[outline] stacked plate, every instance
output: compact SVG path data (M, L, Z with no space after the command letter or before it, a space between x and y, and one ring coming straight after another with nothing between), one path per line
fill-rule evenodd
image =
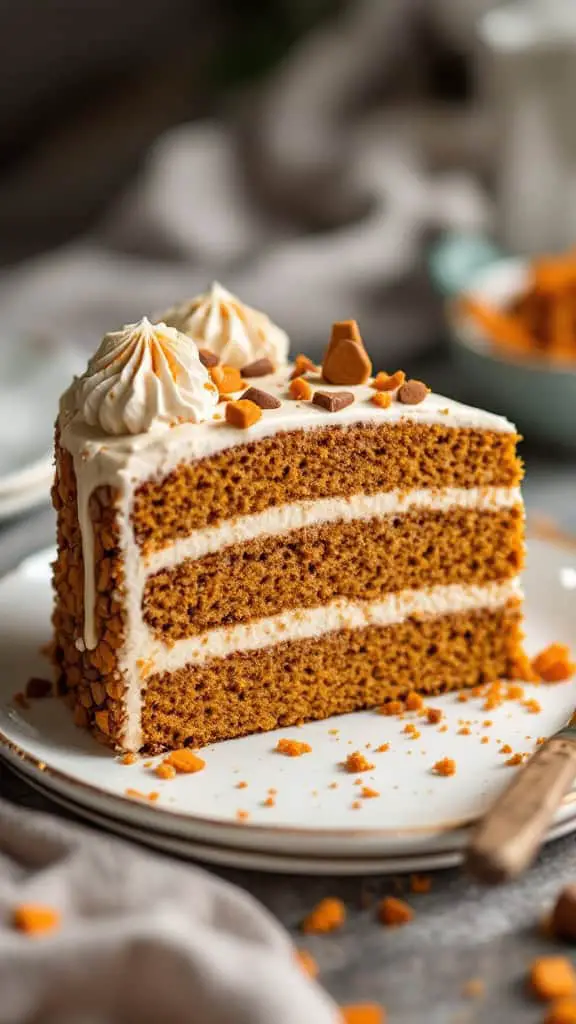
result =
M0 754L36 788L83 817L117 833L181 856L222 864L285 872L361 874L431 869L457 864L471 825L518 769L506 764L510 752L530 753L539 738L558 730L576 705L576 681L551 686L525 687L524 696L487 711L482 697L447 695L431 702L443 712L442 722L433 724L413 712L402 720L370 711L218 744L201 751L207 766L199 773L161 781L154 771L161 757L127 765L72 725L68 711L56 700L34 701L27 710L15 706L12 697L30 676L48 674L37 650L49 637L50 594L49 565L52 552L43 552L27 560L16 572L0 581ZM529 569L526 576L528 649L534 651L553 640L571 643L576 612L576 551L552 541L532 540L529 545ZM576 830L576 794L570 794L557 814L549 839ZM312 751L292 759L274 750L280 736L305 741ZM366 759L365 770L349 774L343 764L351 751L360 751ZM455 759L456 773L449 778L434 773L434 765L445 756ZM404 731L409 721L417 731Z
M60 394L69 382L73 374L81 369L83 360L76 351L63 347L54 347L48 340L37 339L27 342L4 342L0 347L2 370L0 382L0 521L23 512L48 498L52 474L51 444L54 420Z

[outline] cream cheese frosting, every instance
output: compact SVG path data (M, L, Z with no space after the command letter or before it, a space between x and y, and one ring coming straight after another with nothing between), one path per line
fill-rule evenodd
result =
M207 292L167 311L162 316L162 320L189 336L198 346L216 354L222 363L240 369L262 358L269 358L276 369L286 365L290 340L286 332L272 322L266 314L242 303L239 299L215 281Z
M145 317L139 322L127 325L120 330L106 334L83 375L75 380L62 399L62 410L76 420L90 427L98 428L106 435L120 436L143 434L160 427L169 427L181 422L199 423L211 417L218 401L217 391L199 357L197 349L186 336L164 323L153 324Z

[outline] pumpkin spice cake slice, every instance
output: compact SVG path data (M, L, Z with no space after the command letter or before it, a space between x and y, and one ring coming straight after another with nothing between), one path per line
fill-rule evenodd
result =
M523 558L523 516L516 430L504 419L433 395L422 382L405 380L403 372L375 374L354 320L334 325L323 369L298 356L295 369L286 362L286 336L266 318L219 288L179 309L181 329L145 320L106 336L84 373L63 396L57 429L54 501L58 514L58 553L54 568L55 658L60 685L78 723L115 748L131 751L193 746L381 704L414 690L434 695L516 673L521 662L521 597L518 580Z

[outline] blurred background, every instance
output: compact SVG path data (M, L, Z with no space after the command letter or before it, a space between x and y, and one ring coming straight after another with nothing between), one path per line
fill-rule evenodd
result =
M570 451L576 449L576 347L558 364L541 352L510 358L482 330L454 315L455 296L478 285L482 299L502 305L513 300L536 256L568 250L576 244L576 4L569 0L241 0L4 0L0 13L0 518L11 517L45 495L47 450L58 395L106 331L202 291L215 279L268 314L290 333L293 350L320 356L333 319L356 317L377 369L408 368L439 389L516 417L529 442L539 489L551 480L555 503L566 504L575 480ZM570 337L576 338L576 303Z

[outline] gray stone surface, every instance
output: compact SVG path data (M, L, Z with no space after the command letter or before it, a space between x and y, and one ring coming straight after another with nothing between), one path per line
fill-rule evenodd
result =
M321 967L321 980L340 1003L375 1000L388 1006L390 1024L463 1024L467 1022L495 1022L501 1024L531 1024L543 1019L543 1009L525 993L526 970L533 956L552 953L557 947L539 931L539 921L563 883L576 879L576 837L569 837L548 847L530 872L519 882L501 889L484 891L453 870L435 873L430 894L409 897L416 910L416 918L406 929L386 930L375 919L374 904L379 895L394 892L407 881L382 877L344 879L293 877L234 870L218 870L220 874L250 891L265 903L297 937L299 921L315 901L328 894L343 897L349 910L344 930L331 936L296 939L312 952ZM552 452L526 452L528 472L525 493L529 508L550 516L576 534L576 468L573 462L558 459ZM53 520L50 510L44 509L0 530L0 575L15 565L27 554L52 542ZM36 794L0 764L0 793L17 802L63 815L63 811ZM485 999L472 1001L462 998L462 987L469 978L483 977L486 987Z

